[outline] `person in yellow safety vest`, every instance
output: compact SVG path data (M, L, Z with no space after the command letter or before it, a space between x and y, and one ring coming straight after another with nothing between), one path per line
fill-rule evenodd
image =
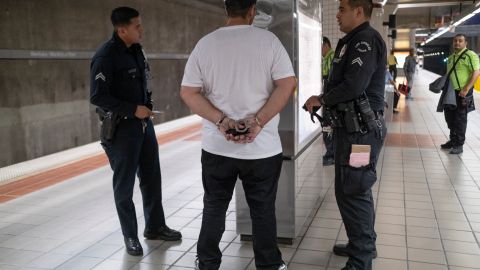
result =
M393 80L396 81L397 75L397 66L398 62L394 54L394 52L392 49L389 56L387 56L388 66L389 71L393 77Z
M323 61L322 70L322 76L324 81L328 79L329 71L330 71L333 58L334 54L334 50L332 49L330 41L327 37L323 37L322 52Z
M464 34L456 34L453 40L454 53L448 57L447 68L448 71L454 67L453 72L451 72L449 80L452 87L455 91L456 99L456 107L452 109L446 108L444 111L445 119L450 130L449 141L441 145L441 149L449 149L449 154L459 154L463 152L463 145L465 141L465 136L467 125L467 113L475 109L472 89L476 80L480 74L480 68L479 57L475 52L468 50L466 38ZM454 65L458 59L458 62Z
M322 45L322 53L323 61L322 70L322 74L324 85L326 85L332 64L333 57L334 55L334 51L331 46L330 40L324 35ZM330 127L323 127L323 134L324 144L326 148L326 152L323 158L323 166L334 165L334 160L333 137L333 129Z

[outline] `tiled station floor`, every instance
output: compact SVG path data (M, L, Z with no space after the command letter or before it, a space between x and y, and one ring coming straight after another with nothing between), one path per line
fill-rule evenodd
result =
M89 170L76 169L75 177L68 178L59 171L46 173L49 182L42 185L30 185L17 193L11 185L5 192L0 208L0 269L187 269L192 269L195 256L195 246L201 222L202 188L200 177L200 132L197 128L171 138L160 145L164 204L168 226L181 230L184 236L182 242L145 241L140 236L144 250L143 258L126 255L113 201L110 169L100 157L88 162ZM378 165L379 179L374 187L376 203L376 222L378 258L374 260L374 270L395 270L480 269L480 250L479 246L480 228L480 115L478 110L469 114L467 139L463 155L450 155L438 146L447 139L448 130L442 114L435 112L438 95L428 92L427 84L437 76L420 70L413 89L414 99L406 101L402 98L399 105L400 113L395 115L389 128L387 140ZM344 242L346 237L335 200L332 184L305 234L297 238L292 246L282 245L281 249L285 260L292 270L329 269L340 269L347 260L332 254L331 249L336 242ZM235 206L233 201L228 212L226 230L221 245L224 255L221 269L255 269L251 243L240 241L235 231ZM143 218L140 192L136 186L135 199L139 228L143 229ZM332 183L333 167L325 169L325 181ZM63 180L55 182L56 175ZM66 165L62 170L70 170Z

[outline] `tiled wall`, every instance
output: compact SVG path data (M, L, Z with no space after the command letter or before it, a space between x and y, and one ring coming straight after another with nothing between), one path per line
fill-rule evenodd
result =
M340 31L336 20L336 16L338 8L338 0L322 0L323 10L323 24L322 22L323 30L323 35L329 38L331 42L333 48L335 49L339 39L346 35Z

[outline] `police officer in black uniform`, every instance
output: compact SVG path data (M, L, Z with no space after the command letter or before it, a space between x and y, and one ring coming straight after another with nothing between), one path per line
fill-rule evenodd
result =
M160 239L170 241L181 240L181 233L167 227L162 204L161 177L157 140L151 119L153 105L150 93L147 89L147 82L150 78L150 70L141 46L139 43L143 32L139 11L129 7L118 7L112 11L111 20L115 30L112 38L100 47L92 59L91 68L91 90L90 99L92 104L96 105L102 122L101 143L109 159L111 167L114 171L113 184L115 202L125 242L127 252L131 255L138 256L143 254L143 250L137 236L137 217L132 199L136 173L138 176L142 194L145 223L144 236L148 239Z
M374 206L371 188L376 180L376 173L375 169L379 154L386 134L386 130L383 116L384 100L386 53L386 46L379 33L370 26L368 21L371 15L373 6L371 0L340 0L337 18L341 31L348 34L339 41L335 52L332 70L328 79L325 95L309 97L305 105L312 114L319 107L324 106L332 111L334 123L335 149L335 191L337 203L343 220L349 241L347 245L335 245L334 254L350 257L343 270L372 270L372 260L376 255L374 223ZM362 153L370 152L369 158L360 165L351 166L355 159L349 159L353 149Z

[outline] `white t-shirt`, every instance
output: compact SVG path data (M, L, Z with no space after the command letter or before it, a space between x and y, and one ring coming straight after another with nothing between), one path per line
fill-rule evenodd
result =
M232 119L236 120L255 115L267 101L275 88L274 81L295 75L286 50L276 36L271 32L248 25L223 27L205 36L199 41L189 57L182 82L182 86L201 87L206 98L216 107ZM204 119L203 126L202 147L205 151L215 154L233 158L246 159L257 159L270 157L283 152L278 131L279 117L277 113L264 127L252 143L244 144L236 144L227 140L212 122Z

